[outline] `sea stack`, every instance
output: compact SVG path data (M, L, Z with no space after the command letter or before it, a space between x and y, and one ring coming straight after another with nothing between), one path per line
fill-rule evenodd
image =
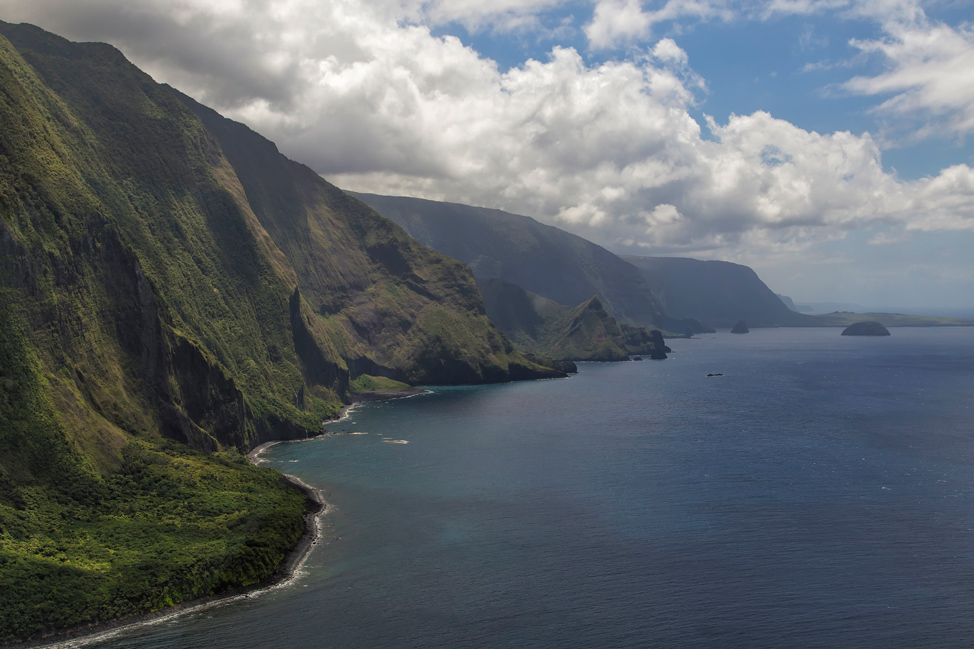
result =
M665 344L662 334L659 330L652 330L650 333L651 339L653 346L650 358L653 360L659 360L666 359L668 349Z
M749 333L749 329L746 321L742 319L738 320L731 330L731 333L736 334L744 334Z
M845 328L841 335L846 336L891 336L889 330L879 322L875 321L860 321L852 324Z

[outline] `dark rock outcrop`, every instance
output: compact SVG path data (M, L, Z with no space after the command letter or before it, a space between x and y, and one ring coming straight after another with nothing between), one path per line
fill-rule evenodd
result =
M558 360L554 360L550 358L530 353L524 353L525 357L535 363L566 374L578 374L578 369L576 363L572 361Z
M574 308L556 302L525 290L521 287L498 279L491 279L479 282L488 317L522 351L557 360L580 361L626 361L634 354L651 354L655 348L654 338L649 330L620 323L608 313L599 296L593 296Z
M749 333L748 323L742 319L737 321L731 329L730 333L737 334L744 334Z
M667 352L670 350L665 344L661 331L657 330L653 330L651 333L653 345L653 348L649 357L654 360L662 360L667 358Z
M845 328L841 334L844 336L889 336L891 335L887 328L877 321L860 321L852 324Z

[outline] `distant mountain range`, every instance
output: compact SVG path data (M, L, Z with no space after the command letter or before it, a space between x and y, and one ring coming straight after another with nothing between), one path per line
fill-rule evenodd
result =
M810 315L786 296L776 295L750 267L728 262L671 257L618 256L591 242L528 217L497 210L421 199L349 192L404 228L413 237L433 249L470 265L485 296L489 318L524 349L536 348L524 338L525 330L509 326L510 320L500 318L501 295L515 304L540 304L538 297L550 300L562 310L576 308L597 295L604 311L620 325L661 329L675 336L729 328L742 319L752 328L790 326L845 326L856 319L856 313ZM974 321L951 317L909 316L886 313L863 314L888 326L972 325ZM489 280L499 280L534 296L526 302L511 287L485 289ZM539 313L552 313L550 304ZM834 302L835 307L857 307ZM807 308L830 306L816 303Z
M594 296L574 308L566 306L499 279L487 279L480 283L488 317L520 350L559 360L578 361L609 361L628 360L631 355L665 353L661 338L657 339L644 328L618 323L604 308L598 296Z
M658 257L620 257L591 242L531 218L496 210L411 198L349 192L401 226L413 237L434 249L469 265L482 286L487 279L499 279L566 306L576 306L597 294L606 311L622 324L663 329L676 334L700 333L716 327L729 328L741 318L758 327L779 326L815 326L820 323L790 310L748 267L724 262Z
M435 250L467 264L478 280L499 279L564 305L575 306L597 295L608 312L621 323L645 327L674 327L682 333L683 326L669 320L639 270L602 247L577 236L527 217L497 210L421 199L348 192L402 227L415 239Z
M803 326L815 326L819 324L815 319L792 310L747 266L723 261L702 261L688 258L623 256L622 258L639 268L668 315L677 318L696 318L716 328L731 328L738 320L745 320L750 327Z

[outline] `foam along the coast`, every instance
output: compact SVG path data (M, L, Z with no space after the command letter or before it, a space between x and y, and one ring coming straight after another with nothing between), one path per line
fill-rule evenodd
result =
M268 579L251 587L220 595L209 596L150 613L69 630L49 638L3 646L54 649L72 649L103 642L122 633L171 621L187 614L196 613L241 600L255 598L272 591L289 586L302 574L301 570L314 546L320 541L320 518L329 512L330 506L324 499L320 490L310 486L299 478L288 474L282 474L282 479L307 495L310 504L305 515L305 531L289 552L276 572ZM265 450L281 442L276 441L262 444L251 451L246 457L256 465L266 461L260 457Z
M406 444L410 443L406 440L398 439L391 439L387 438L382 440L384 442L382 443L395 444Z
M258 597L266 593L289 586L301 575L301 571L311 551L320 541L320 519L330 511L331 507L324 499L320 490L312 487L293 475L282 474L282 479L305 493L312 504L305 516L305 532L293 547L275 574L260 584L244 589L224 594L205 597L151 613L65 631L49 637L7 646L14 648L72 649L101 643L120 634L144 627L166 623L188 614L197 613L230 603ZM262 457L266 450L278 444L289 444L313 441L315 436L307 439L270 441L257 446L247 454L248 460L257 466L269 461ZM352 414L359 404L355 403L341 409L338 418L323 423L323 425L338 423L351 419ZM387 443L408 444L406 440L383 439ZM369 434L364 432L354 432L346 434L364 435Z

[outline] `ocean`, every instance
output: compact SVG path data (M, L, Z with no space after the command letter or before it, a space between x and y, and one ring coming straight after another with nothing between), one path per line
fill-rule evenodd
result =
M257 597L123 633L88 646L120 648L305 647L309 648L458 647L883 647L969 647L974 641L974 328L897 329L887 338L840 337L840 329L753 329L748 335L719 334L669 342L674 352L666 361L579 364L579 374L568 379L472 387L432 388L432 394L361 406L331 430L346 434L272 447L264 454L268 464L322 489L333 508L323 520L323 536L293 584Z

